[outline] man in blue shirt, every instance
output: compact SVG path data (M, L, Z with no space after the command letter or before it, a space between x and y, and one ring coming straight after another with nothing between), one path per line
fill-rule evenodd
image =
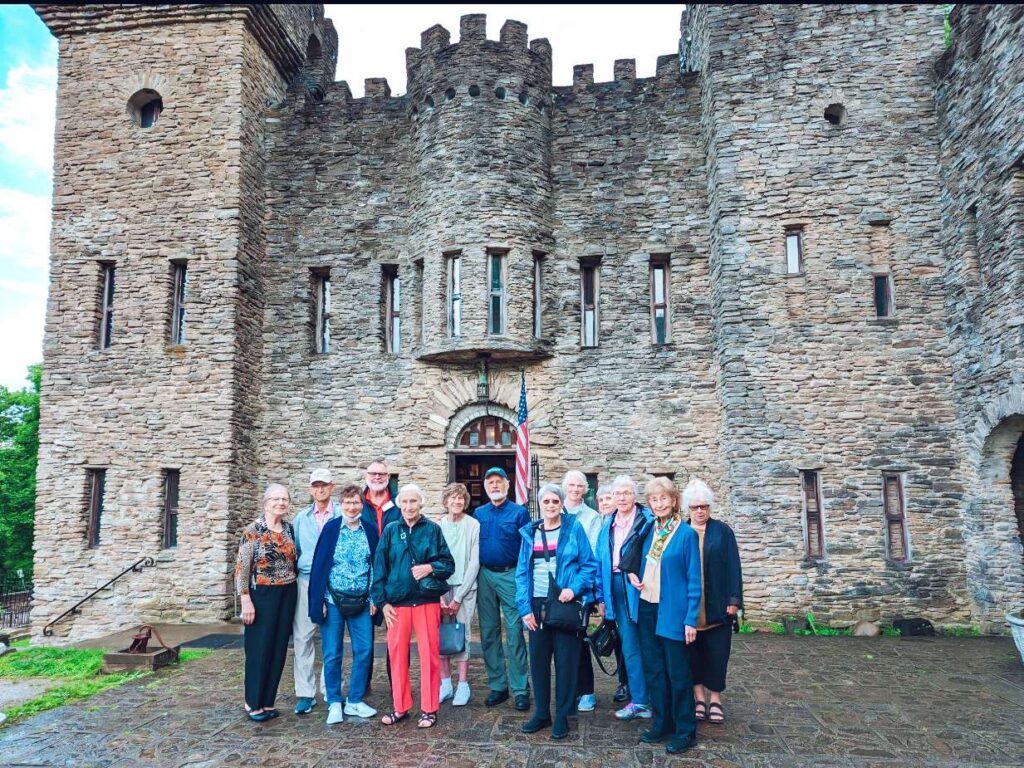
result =
M511 687L517 711L527 711L530 706L528 683L528 660L521 619L516 604L515 574L520 546L519 529L531 521L526 508L508 499L509 481L505 470L494 466L484 473L484 487L490 501L477 509L474 515L480 526L480 568L478 580L478 608L482 646L490 692L485 701L486 706L494 706L508 700ZM508 669L506 677L505 655L501 635L502 617L505 623L508 654Z

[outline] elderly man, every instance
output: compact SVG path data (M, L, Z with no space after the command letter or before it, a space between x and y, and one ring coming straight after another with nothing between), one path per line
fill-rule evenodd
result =
M385 459L379 458L367 465L364 476L365 487L363 497L363 516L367 521L371 521L380 535L387 524L401 519L401 513L396 503L391 497L389 488L390 472Z
M335 486L330 470L321 468L311 471L309 491L314 501L296 516L293 525L298 553L298 595L293 624L294 680L297 700L294 711L299 715L309 713L316 703L315 638L318 626L309 619L308 600L308 587L315 549L322 530L328 521L341 515L340 505L331 498ZM320 689L324 690L322 678Z
M575 517L582 526L592 550L596 555L596 546L603 522L601 515L583 501L588 487L585 475L577 470L570 470L565 474L561 486L565 495L564 512ZM596 706L596 698L594 690L594 679L593 662L589 644L582 636L577 679L577 709L581 712L592 712Z
M474 516L480 525L479 570L477 606L480 620L481 640L490 692L485 701L486 706L494 706L508 700L510 687L514 696L515 709L526 712L530 706L528 683L528 660L521 619L516 603L515 573L520 549L519 529L531 522L527 508L508 500L509 482L506 472L498 467L492 467L484 473L484 488L491 502L478 507ZM505 656L501 636L502 616L505 624L508 655L508 671L506 677Z

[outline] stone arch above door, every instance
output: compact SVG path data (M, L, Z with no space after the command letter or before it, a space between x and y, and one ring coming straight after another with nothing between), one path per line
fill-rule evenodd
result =
M452 416L446 434L445 445L448 450L459 449L458 441L460 435L464 428L476 420L488 416L498 417L510 423L514 427L517 422L517 414L508 407L495 403L475 403L465 407Z

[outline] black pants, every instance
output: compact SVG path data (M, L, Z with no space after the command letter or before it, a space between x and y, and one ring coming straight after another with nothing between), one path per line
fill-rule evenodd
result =
M727 668L731 650L732 627L727 624L697 632L697 640L686 647L690 664L694 685L703 685L713 692L721 692L725 690Z
M688 739L696 735L695 705L693 693L693 682L684 641L665 638L656 634L658 606L641 599L639 603L638 623L644 675L653 716L650 730L659 734L681 739Z
M593 695L595 682L592 653L590 646L586 641L585 635L581 635L580 641L581 643L580 656L577 674L576 696Z
M257 586L251 588L250 595L255 611L255 621L244 628L245 665L245 701L252 710L273 708L288 649L297 600L297 586L295 582L286 585L276 586Z
M531 678L536 700L535 713L542 717L551 717L551 665L553 657L555 670L555 719L566 718L575 713L576 701L576 690L581 640L579 633L552 629L542 626L535 631L528 631L528 647ZM541 616L544 599L533 599L533 613L535 617Z

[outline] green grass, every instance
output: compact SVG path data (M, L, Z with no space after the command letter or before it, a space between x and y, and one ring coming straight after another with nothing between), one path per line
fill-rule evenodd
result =
M58 686L35 698L14 707L6 712L8 718L3 727L53 708L83 699L130 681L152 674L148 672L123 673L106 675L101 674L102 659L105 649L90 649L37 647L23 649L0 657L0 679L39 677L63 681ZM183 663L202 658L213 652L208 649L186 649L181 651L179 660Z
M945 625L938 628L938 634L949 637L975 637L980 636L980 628L975 625L971 626L965 625Z

